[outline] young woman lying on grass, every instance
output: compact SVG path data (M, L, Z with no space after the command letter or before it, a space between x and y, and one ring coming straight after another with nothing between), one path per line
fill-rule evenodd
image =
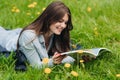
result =
M15 51L17 48L17 50L22 52L25 56L29 64L34 67L41 68L43 64L42 60L45 58L49 58L48 66L52 66L55 64L68 63L72 63L76 60L69 56L66 56L60 54L63 52L65 52L70 50L70 30L74 29L73 28L72 22L71 19L71 14L70 10L65 4L60 1L55 1L48 5L48 6L38 18L30 24L21 30L22 29L9 30L5 30L5 29L1 27L0 29L0 33L4 34L2 35L0 35L1 36L0 41L0 45L4 50L11 51Z

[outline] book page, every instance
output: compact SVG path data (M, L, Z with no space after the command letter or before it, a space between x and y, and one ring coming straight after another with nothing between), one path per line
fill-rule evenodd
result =
M98 56L100 52L111 51L109 49L105 48L93 48L91 49L87 49L81 50L77 50L66 52L60 54L63 55L68 55L72 54L72 55L77 53L81 53L83 55Z

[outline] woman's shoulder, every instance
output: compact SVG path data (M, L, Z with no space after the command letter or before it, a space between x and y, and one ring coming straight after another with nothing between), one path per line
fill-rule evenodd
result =
M25 30L21 33L24 34L35 34L35 31L33 30Z
M36 36L36 34L34 30L24 30L21 35L24 35L28 36L33 35L31 36Z
M20 36L19 40L23 40L21 41L25 40L26 41L30 41L36 38L37 35L36 35L34 30L25 30L25 32L24 30Z

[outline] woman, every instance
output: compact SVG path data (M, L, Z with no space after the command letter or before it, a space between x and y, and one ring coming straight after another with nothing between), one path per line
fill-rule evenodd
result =
M18 39L18 50L19 50L24 54L31 66L39 68L41 68L43 64L42 60L45 58L50 58L48 64L49 66L53 66L55 64L59 64L68 62L69 63L73 63L75 61L72 57L68 56L64 56L60 54L63 52L65 52L70 50L70 35L69 31L73 29L73 27L71 19L71 13L68 7L64 5L65 4L59 1L55 1L48 5L48 6L38 18L29 25L27 26L22 30Z

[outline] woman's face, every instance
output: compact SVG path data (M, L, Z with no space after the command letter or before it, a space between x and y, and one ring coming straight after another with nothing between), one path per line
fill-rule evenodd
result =
M66 28L68 20L68 16L69 15L65 14L62 19L61 19L57 22L50 25L50 34L53 34L60 35L64 28L65 29Z

